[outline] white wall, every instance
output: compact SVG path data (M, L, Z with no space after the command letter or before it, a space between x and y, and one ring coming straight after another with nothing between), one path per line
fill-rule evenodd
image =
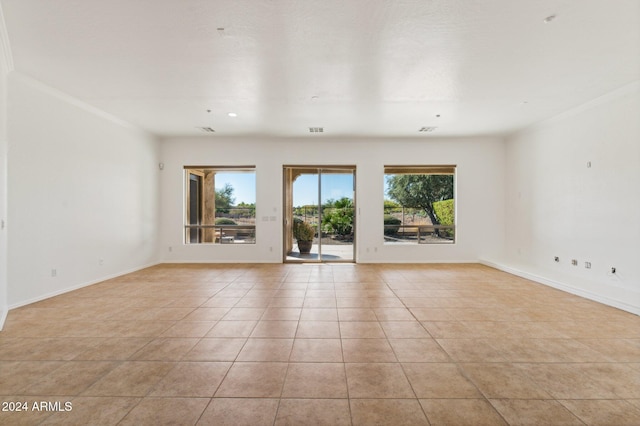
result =
M356 241L358 262L476 262L480 257L494 255L502 250L504 234L504 145L500 139L490 138L446 139L344 139L323 137L302 139L252 138L227 138L214 136L198 138L173 138L164 140L161 145L161 160L165 165L161 180L161 259L165 262L282 262L282 211L283 165L356 165L356 203L360 213L357 217ZM457 164L457 240L455 245L425 245L395 246L383 245L383 165L398 165ZM277 216L277 222L257 222L257 243L253 245L183 245L184 186L183 169L184 165L255 165L257 180L256 217Z
M635 83L510 137L507 142L506 241L506 257L497 263L508 270L584 296L640 314L640 84ZM578 260L578 266L571 265L572 258ZM591 269L585 269L585 262L591 262ZM559 263L554 262L554 256L561 258ZM616 268L615 275L610 272L612 267Z
M154 138L76 100L13 71L8 78L8 133L10 142L8 227L8 305L14 307L155 263L157 259L158 203L159 196L158 143ZM54 268L57 276L51 276Z
M2 329L8 309L7 294L7 232L6 228L7 210L7 130L6 107L7 89L6 78L12 67L12 60L4 25L4 21L1 8L0 9L0 330Z

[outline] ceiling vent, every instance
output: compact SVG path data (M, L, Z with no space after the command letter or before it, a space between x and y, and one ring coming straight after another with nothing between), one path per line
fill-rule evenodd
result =
M324 132L324 128L322 127L309 127L309 132L312 133L322 133Z
M421 127L419 130L419 132L432 132L438 127Z
M216 131L213 128L209 127L199 127L200 130L207 133L213 133Z

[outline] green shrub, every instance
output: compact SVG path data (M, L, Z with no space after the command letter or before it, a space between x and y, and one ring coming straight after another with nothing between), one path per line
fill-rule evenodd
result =
M402 222L401 220L391 215L384 215L384 235L396 235L399 229Z
M388 209L400 209L403 207L398 203L396 202L391 200L385 199L384 202L384 207L385 211Z
M328 207L323 210L323 214L322 223L329 232L334 232L338 235L343 236L352 234L354 212L353 205L353 201L346 197L344 197L339 200L332 202L333 207Z
M454 202L453 198L448 200L440 201L433 203L434 212L438 220L441 225L454 225Z
M326 209L330 211L324 212L322 223L329 232L333 232L340 236L349 235L352 233L353 223L353 209Z
M220 218L215 219L215 225L237 225L237 223L233 220L229 218L222 217Z
M448 200L439 201L433 203L434 212L438 220L441 225L454 225L455 215L454 199L450 199ZM440 231L440 235L451 238L454 236L454 229L446 229Z

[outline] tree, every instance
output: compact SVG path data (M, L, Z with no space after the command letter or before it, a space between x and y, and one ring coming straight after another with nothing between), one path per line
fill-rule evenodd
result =
M402 206L398 203L397 202L386 199L384 201L384 208L385 212L390 211L388 210L400 209Z
M398 174L392 176L388 179L387 194L391 199L397 202L404 207L423 209L434 225L440 224L437 216L434 210L433 204L438 201L453 199L453 176L449 175L434 175Z
M234 208L230 210L231 215L237 217L247 218L251 218L255 217L255 203L250 203L240 202Z
M336 202L336 200L331 198L326 200L322 207L325 208L329 208L334 207L334 205Z
M313 204L309 205L304 205L296 207L294 207L294 214L298 216L306 216L304 217L310 216L312 217L317 216L318 211L318 207L317 204Z
M221 189L215 189L215 201L216 211L222 213L228 213L230 208L233 204L235 202L235 198L233 196L234 189L229 183L225 183L224 187Z

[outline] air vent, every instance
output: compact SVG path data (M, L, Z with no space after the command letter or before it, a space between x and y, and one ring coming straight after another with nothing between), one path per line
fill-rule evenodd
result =
M199 127L200 130L207 133L213 133L216 131L213 128L209 127Z
M322 127L309 127L309 132L312 133L322 133L324 132L324 128Z
M421 127L419 130L419 132L433 132L438 127Z

